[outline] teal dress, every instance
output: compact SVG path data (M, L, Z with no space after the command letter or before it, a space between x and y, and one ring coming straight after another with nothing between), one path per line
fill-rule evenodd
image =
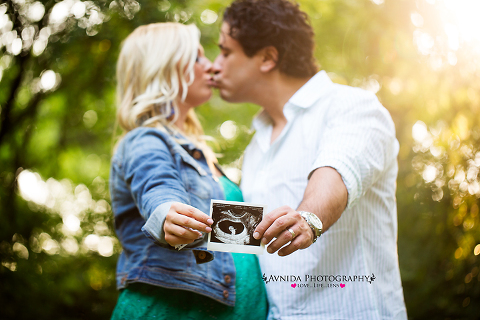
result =
M233 319L245 320L266 319L268 309L265 289L256 255L232 253L236 270L236 297L235 306L231 307L220 303L210 298L190 291L171 289L140 283L133 283L121 291L115 308L112 315L112 320L123 319L214 319L222 320ZM237 185L223 175L219 180L224 190L226 200L243 202L243 197L241 191Z

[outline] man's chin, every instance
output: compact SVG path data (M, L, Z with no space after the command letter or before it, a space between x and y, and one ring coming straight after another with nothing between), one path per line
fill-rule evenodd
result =
M237 99L239 98L237 96L232 94L233 93L223 89L219 89L219 94L222 100L223 100L230 103L239 103L246 102L241 99Z
M219 87L217 87L219 94L222 99L223 100L232 103L241 103L246 102L246 101L237 96L239 95L237 94L236 96L235 92L230 91L225 88Z
M221 98L224 100L228 102L235 102L232 99L231 95L229 94L227 90L220 88L219 89L219 93Z

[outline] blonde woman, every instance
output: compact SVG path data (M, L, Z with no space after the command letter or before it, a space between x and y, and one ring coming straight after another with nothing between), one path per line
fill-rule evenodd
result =
M117 64L117 122L125 132L116 147L112 160L110 182L110 189L116 232L123 248L117 264L117 287L121 291L111 319L265 319L267 310L265 292L256 256L247 254L213 253L206 250L206 233L210 232L213 221L207 215L211 199L243 200L239 188L223 175L212 152L202 140L202 129L193 109L211 97L210 74L211 62L206 58L199 42L200 35L196 26L173 23L158 23L139 27L124 40Z

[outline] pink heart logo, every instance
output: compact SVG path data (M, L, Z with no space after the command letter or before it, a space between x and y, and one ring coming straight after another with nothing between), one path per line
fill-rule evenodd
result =
M341 283L340 286L342 288L346 287L344 286L346 285Z
M294 284L291 284L291 287L294 288L297 286L295 282Z

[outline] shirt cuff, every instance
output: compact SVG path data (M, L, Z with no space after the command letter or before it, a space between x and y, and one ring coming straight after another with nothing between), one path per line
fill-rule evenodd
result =
M141 229L146 236L150 239L161 244L168 245L165 239L165 233L163 227L165 220L167 214L173 202L165 202L157 207L150 216L147 220L145 224Z
M348 195L347 205L346 209L350 208L356 201L362 193L361 186L361 182L360 175L356 173L356 170L350 165L338 159L331 158L329 159L319 159L315 161L309 173L308 178L309 179L315 170L321 167L331 167L337 171L341 176L344 183L346 187Z

